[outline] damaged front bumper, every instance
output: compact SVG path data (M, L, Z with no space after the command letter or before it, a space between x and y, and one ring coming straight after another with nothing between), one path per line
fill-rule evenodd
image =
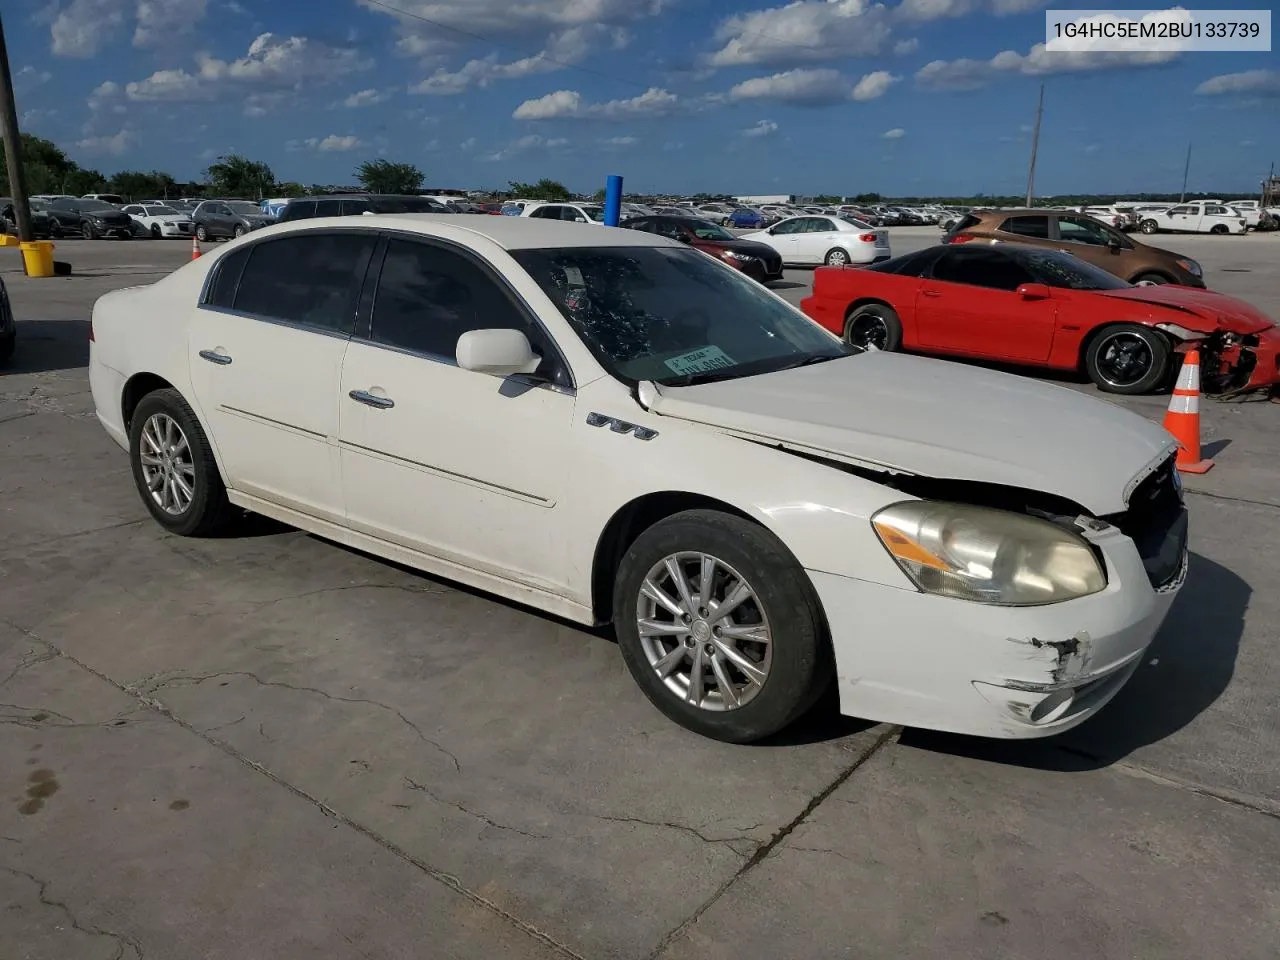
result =
M1205 395L1225 397L1262 390L1280 391L1280 327L1273 326L1254 334L1239 334L1227 332L1214 333L1201 342L1186 345L1196 347L1201 351L1202 383Z
M1135 672L1185 578L1187 557L1184 538L1176 574L1160 587L1154 587L1134 541L1113 526L1101 523L1085 534L1105 560L1109 584L1100 594L1040 607L1001 607L950 599L809 570L828 619L835 656L842 713L860 718L957 733L1000 738L1040 738L1071 729L1101 709Z

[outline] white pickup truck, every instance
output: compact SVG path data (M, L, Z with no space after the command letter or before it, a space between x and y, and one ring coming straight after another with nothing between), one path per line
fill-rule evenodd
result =
M1238 234L1246 232L1248 221L1244 214L1219 202L1197 201L1172 206L1162 211L1143 211L1139 227L1143 234L1154 234L1161 232L1191 232L1221 234Z

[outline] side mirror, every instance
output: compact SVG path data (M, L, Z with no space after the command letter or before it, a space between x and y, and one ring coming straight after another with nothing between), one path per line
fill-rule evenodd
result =
M778 232L776 226L774 227L770 227L767 231L769 235L774 235Z
M1117 238L1109 238L1107 245L1108 249L1113 253L1118 253L1122 248L1122 244Z
M1021 299L1029 301L1037 301L1049 299L1051 296L1050 288L1045 284L1039 283L1028 283L1022 285L1017 288L1017 293Z
M535 354L527 337L522 331L510 329L483 329L468 331L459 337L456 348L456 360L460 368L501 378L521 374L532 374L542 359Z

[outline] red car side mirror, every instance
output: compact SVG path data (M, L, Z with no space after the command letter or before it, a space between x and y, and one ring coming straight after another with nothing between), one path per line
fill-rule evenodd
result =
M1016 291L1019 296L1024 300L1033 301L1045 300L1051 298L1051 290L1046 284L1038 283L1027 283L1018 287Z

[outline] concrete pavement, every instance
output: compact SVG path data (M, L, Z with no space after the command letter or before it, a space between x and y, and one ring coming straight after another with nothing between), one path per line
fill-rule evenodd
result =
M1190 484L1194 556L1189 582L1143 666L1117 700L1093 722L1054 742L1003 744L864 725L823 710L773 743L741 748L702 740L667 723L636 690L609 638L262 521L218 540L173 539L149 520L133 489L126 459L93 420L84 369L89 304L103 290L152 280L190 256L181 244L64 241L58 248L80 276L34 282L15 274L16 254L0 260L20 324L20 356L0 381L0 762L8 782L0 823L0 956L44 960L171 958L547 957L626 958L932 957L1273 958L1280 935L1280 712L1277 696L1280 491L1274 481L1280 406L1206 403L1206 431L1218 447L1219 467ZM1220 272L1216 285L1280 315L1274 239L1244 237L1218 265L1211 258L1238 238L1178 238L1177 247ZM933 241L936 231L894 232L896 250ZM1157 417L1165 402L1153 397L1125 403Z

